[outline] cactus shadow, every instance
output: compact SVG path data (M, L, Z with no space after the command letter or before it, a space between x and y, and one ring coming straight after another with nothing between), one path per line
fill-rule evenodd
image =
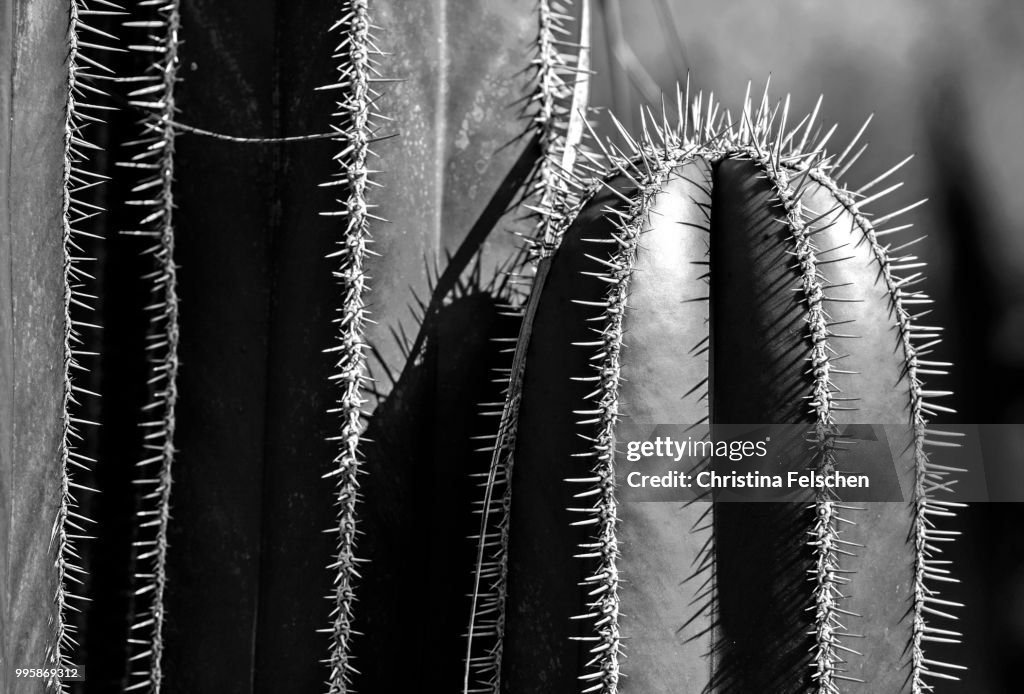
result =
M429 334L369 419L365 436L358 555L365 561L357 587L356 629L360 634L352 643L359 691L452 690L461 677L462 637L470 610L468 596L475 545L469 538L479 524L472 505L479 495L470 474L485 469L487 458L474 452L474 437L486 433L486 423L477 403L499 399L501 387L489 377L499 358L491 341L502 324L498 299L482 289L465 295L442 307L420 330ZM396 669L394 661L399 658L407 665Z
M508 366L511 360L493 340L516 336L519 321L506 310L510 290L501 271L490 277L483 276L480 254L485 241L515 203L537 162L536 139L530 142L442 270L431 277L429 299L413 298L419 312L417 334L403 345L404 364L396 375L389 372L375 349L376 361L388 380L367 423L363 453L367 474L362 478L359 555L366 561L357 589L356 628L360 635L352 642L357 674L353 680L359 691L455 691L461 684L472 575L479 521L475 506L482 497L471 474L486 471L491 457L480 453L478 437L493 433L494 420L481 412L481 404L502 401L504 385L494 378L495 370ZM392 665L400 657L404 667Z
M712 678L706 692L733 694L768 691L782 694L806 691L810 662L809 651L813 643L807 631L807 569L810 561L805 535L811 520L802 503L741 503L721 502L714 509L714 544L716 587L713 612Z

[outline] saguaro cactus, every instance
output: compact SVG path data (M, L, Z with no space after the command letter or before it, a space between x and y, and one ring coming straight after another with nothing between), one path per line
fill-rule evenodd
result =
M929 447L949 442L927 420L946 409L934 401L948 393L926 389L922 380L947 366L931 357L940 330L917 321L929 299L918 287L921 263L892 237L900 211L873 216L865 209L900 184L878 189L900 164L856 191L835 182L858 155L855 140L836 157L824 149L835 127L821 135L816 112L793 126L786 103L770 108L766 95L758 105L747 99L739 119L698 97L691 107L680 95L678 125L647 115L642 138L622 134L628 148L605 147L608 169L567 222L562 247L542 263L520 335L517 359L495 449L495 464L511 467L511 504L490 509L509 528L490 549L508 565L508 573L487 573L493 591L504 596L502 687L504 691L708 691L839 692L860 681L878 692L928 691L930 678L955 678L956 667L924 649L932 642L955 642L959 635L934 623L950 614L935 585L951 579L936 545L956 534L933 525L957 506L936 496L951 470L929 462ZM618 451L631 420L688 425L695 439L708 435L708 423L806 422L816 444L808 459L825 472L843 468L841 428L854 422L892 425L902 502L842 503L826 488L816 492L809 505L623 502L617 481Z

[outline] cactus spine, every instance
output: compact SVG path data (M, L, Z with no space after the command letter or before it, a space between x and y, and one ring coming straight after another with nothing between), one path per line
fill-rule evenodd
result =
M178 391L179 307L177 270L174 258L175 237L173 188L175 165L175 133L171 124L176 114L175 97L178 69L180 6L178 0L140 1L136 19L122 23L129 30L144 30L144 39L128 46L153 61L146 74L124 79L133 87L128 95L132 105L153 116L143 122L144 133L137 144L139 151L121 166L141 172L140 181L130 192L138 196L127 203L143 210L137 228L124 232L153 240L143 254L152 257L153 267L146 275L152 297L150 327L147 345L149 353L149 399L144 408L144 456L137 464L137 484L141 494L138 511L138 534L134 542L136 567L134 617L129 638L131 653L128 690L161 691L163 676L162 663L165 615L164 599L167 583L167 555L175 449L174 445Z
M354 669L350 658L354 597L354 582L358 576L355 548L356 536L356 506L358 498L360 466L359 445L361 435L366 371L364 327L367 320L364 296L366 289L365 260L368 253L371 220L384 221L373 215L368 193L371 186L370 146L382 117L376 109L377 58L381 55L372 36L367 0L346 0L341 7L341 19L331 28L342 35L334 55L338 63L339 80L325 88L341 90L342 97L337 101L338 139L343 148L336 155L340 168L337 178L323 185L343 185L344 196L338 200L342 210L322 214L344 217L345 228L337 250L328 257L337 258L338 268L335 273L341 292L341 306L334 322L338 325L338 343L331 351L337 353L336 373L330 378L340 390L336 408L331 410L340 420L339 432L331 438L339 446L333 470L324 477L334 478L337 498L337 547L335 559L328 567L334 574L332 625L327 631L331 634L329 692L339 694L349 691L350 676Z
M832 692L848 691L847 682L867 681L876 691L929 691L928 677L955 678L956 666L923 653L923 641L955 642L959 634L931 626L926 617L952 617L931 580L951 580L935 545L957 534L934 527L934 518L952 515L955 504L935 497L948 483L949 469L929 465L928 446L948 443L927 418L949 410L933 402L948 392L924 389L918 364L939 341L939 328L918 325L908 306L927 303L917 258L878 240L905 227L879 228L917 205L872 218L864 208L899 187L899 183L869 195L898 165L856 192L840 186L833 177L850 166L854 142L837 158L824 149L835 128L822 132L815 112L791 128L788 102L772 107L765 94L755 106L748 94L739 120L699 96L690 107L681 94L678 125L644 114L643 137L634 140L621 128L627 149L603 148L608 174L586 193L545 278L530 299L516 359L524 374L511 387L498 437L516 460L512 491L503 680L508 690L565 689L577 678L584 692L651 691L670 686ZM616 484L616 450L631 418L691 425L705 436L707 422L807 422L816 440L813 464L824 474L843 467L841 427L861 422L895 425L897 473L908 503L843 504L828 490L811 499L812 518L801 514L795 523L810 540L785 535L792 508L770 504L747 510L703 503L622 504ZM755 568L732 548L747 513L784 538L763 552L772 566ZM775 595L737 615L736 585L747 577ZM773 609L804 610L767 604L776 600L801 602L810 616L801 624L772 624ZM761 671L752 660L776 636L785 642ZM772 634L742 632L761 619ZM752 319L759 341L739 333L750 328L739 316ZM791 583L805 566L811 588Z
M564 5L548 0L538 2L539 20L537 55L533 62L537 71L535 100L537 108L533 127L541 143L541 152L535 184L537 231L533 244L540 256L549 255L557 246L566 211L574 205L573 193L578 187L571 185L578 148L582 141L589 98L590 40L590 0L580 0L579 40L576 52L568 53L561 48L565 43L561 37L569 33L565 25L571 18L571 1Z
M99 327L74 317L78 310L92 311L90 284L94 278L82 267L91 259L85 257L81 240L92 235L84 227L103 211L86 200L85 192L104 181L104 177L89 168L89 152L99 148L89 142L85 132L89 124L100 120L93 114L104 109L91 99L105 94L93 84L109 71L92 55L121 50L108 44L116 38L87 23L85 17L119 10L117 6L104 0L88 3L81 0L71 0L68 32L67 85L68 92L64 133L63 234L64 257L64 321L65 331L62 466L59 510L52 529L52 548L55 552L56 583L54 633L47 655L49 668L64 668L70 664L75 644L72 625L67 622L67 611L76 609L69 603L78 597L72 591L71 583L80 585L83 572L75 545L77 540L88 539L84 525L90 521L78 512L73 489L92 491L74 481L73 469L88 470L93 461L78 450L83 436L80 427L96 424L83 418L80 397L95 395L76 383L92 354L82 350L82 330ZM50 687L63 691L65 687L55 673L48 681Z

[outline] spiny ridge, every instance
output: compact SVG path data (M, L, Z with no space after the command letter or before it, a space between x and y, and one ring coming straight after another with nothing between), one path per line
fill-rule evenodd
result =
M801 190L792 188L788 176L770 156L760 160L786 213L786 219L793 241L807 313L806 317L813 383L809 407L815 422L812 442L815 447L819 472L826 476L836 472L835 449L839 431L833 416L833 398L837 391L830 378L832 349L829 343L831 318L825 309L827 280L823 275L818 262L819 250L811 239L813 233L800 199ZM849 631L841 618L849 613L842 610L843 593L841 587L844 581L839 558L844 552L839 525L844 519L840 515L841 506L830 488L823 487L815 492L814 519L809 542L814 554L814 566L812 570L814 623L811 632L814 638L813 679L819 694L839 694L838 681L852 678L845 674L844 660L840 652L852 650L842 644L841 636Z
M93 461L80 452L85 439L78 425L94 425L84 416L85 408L76 393L92 394L76 384L88 370L86 360L95 355L84 350L81 329L98 327L78 317L79 311L92 311L94 277L83 267L91 259L83 249L87 239L97 238L88 225L104 210L89 201L88 191L106 179L91 168L90 153L101 149L88 140L88 125L103 122L93 114L110 109L93 100L107 96L96 84L114 74L96 56L124 50L112 44L116 38L84 20L91 15L120 13L121 7L105 0L73 0L70 4L67 63L67 97L63 137L64 155L62 197L63 218L64 328L64 376L60 490L58 511L50 534L56 574L55 608L50 625L54 634L46 649L46 668L55 671L46 681L51 691L68 691L68 685L62 681L56 671L70 666L75 647L74 628L67 620L67 610L78 611L70 602L85 598L70 592L70 581L81 585L80 575L85 574L74 540L87 538L82 524L89 521L80 514L72 489L94 490L74 481L72 467L88 470Z
M364 423L363 412L367 374L365 326L369 320L365 301L367 278L365 270L371 226L381 220L367 194L374 184L369 160L379 127L386 119L377 108L379 93L376 86L383 78L379 70L380 51L373 33L367 0L342 0L339 20L330 28L341 36L333 55L338 64L338 80L327 87L339 96L335 113L340 150L334 158L340 167L335 179L322 185L330 186L342 180L344 196L337 201L341 209L320 214L341 217L345 222L336 250L328 256L338 264L333 272L342 296L334 323L337 327L336 346L328 350L337 356L335 373L328 379L340 390L335 405L329 412L339 417L339 430L329 438L338 450L327 478L334 478L338 521L331 531L336 537L335 555L328 569L333 573L333 589L328 598L332 603L328 663L330 671L327 687L329 694L349 694L355 669L352 661L353 613L359 560L355 555L361 463L360 444Z
M580 0L579 41L572 53L564 50L572 16L572 0L539 0L537 8L538 32L533 63L535 91L528 105L532 112L531 127L540 150L539 162L527 187L525 208L536 218L535 231L510 269L511 288L537 286L547 271L537 264L545 265L560 241L568 210L578 202L574 196L582 188L576 173L577 149L582 143L589 98L589 62L590 0ZM511 479L525 345L528 341L521 332L507 379L505 404L500 413L499 433L493 446L488 448L491 459L488 475L482 484L483 496L477 554L472 580L470 617L467 630L463 682L463 694L473 691L500 691L502 649L505 625L508 535L511 503Z
M914 511L912 535L915 552L912 618L911 667L910 681L913 694L920 694L934 690L929 679L958 680L956 673L963 670L962 666L925 657L925 642L959 643L960 632L933 627L933 618L957 619L949 610L963 605L942 599L934 583L957 582L950 575L949 562L938 558L942 551L937 543L952 541L956 534L938 527L937 522L952 517L964 504L943 499L940 494L950 490L956 470L930 463L929 448L956 446L957 433L944 431L928 421L935 415L956 413L952 409L934 402L935 398L949 395L944 391L928 391L922 378L934 365L947 366L946 362L936 362L928 358L941 341L939 328L916 325L909 306L930 304L931 300L924 291L908 288L922 279L920 272L902 273L921 266L916 257L908 255L891 257L891 249L879 240L886 233L875 226L886 223L916 206L911 206L870 220L859 208L856 196L826 176L815 173L814 178L831 192L850 214L869 246L889 295L890 308L897 321L905 363L904 374L910 385L910 408L915 466L915 478L912 503Z
M175 244L173 182L175 173L175 132L171 125L176 113L175 89L178 80L180 15L180 0L141 0L123 26L130 37L129 48L151 61L143 73L123 80L131 87L127 97L132 105L145 110L150 117L142 122L143 133L132 145L135 152L122 165L130 171L142 172L126 204L140 208L141 217L135 227L121 233L152 239L142 254L154 264L144 277L152 297L146 348L148 359L148 400L143 409L144 455L136 464L135 484L139 494L137 536L133 544L135 560L133 615L129 638L131 668L126 691L143 691L158 694L162 688L168 540L175 448L179 331L179 306Z

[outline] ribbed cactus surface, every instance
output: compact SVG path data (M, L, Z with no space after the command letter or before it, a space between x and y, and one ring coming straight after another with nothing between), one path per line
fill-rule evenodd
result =
M705 691L840 692L866 686L877 692L920 692L957 672L928 642L956 641L957 635L940 624L952 605L937 590L951 578L937 547L955 534L934 526L957 505L940 498L949 470L929 463L928 446L949 441L928 424L945 392L927 389L922 380L946 366L930 357L940 331L918 321L930 301L919 288L921 263L896 236L904 210L872 215L876 201L899 186L885 182L899 165L856 191L835 182L857 155L856 140L836 156L825 149L834 128L821 133L815 113L797 123L789 115L789 104L747 101L736 119L712 103L680 97L678 124L647 114L643 136L604 149L605 172L566 220L561 248L541 265L526 312L496 448L511 484L510 502L488 508L509 530L493 539L491 551L508 572L489 572L492 590L505 597L500 624L502 691ZM903 501L845 503L824 487L804 503L725 503L622 500L623 442L636 421L682 425L695 440L709 436L709 423L804 423L810 436L806 464L823 472L848 471L843 428L850 424L886 424Z
M947 393L924 385L949 366L933 356L941 331L928 323L922 271L901 214L873 212L902 162L854 191L837 182L860 154L860 134L838 155L825 149L834 131L763 97L733 117L712 100L678 95L677 118L645 113L640 135L584 142L589 94L590 3L565 0L463 3L344 0L332 6L232 6L174 0L19 0L0 15L1 67L13 76L0 90L0 147L11 165L0 171L0 215L14 232L0 236L0 421L0 578L0 691L66 691L76 686L59 673L37 682L14 676L14 668L101 662L88 691L396 691L443 688L468 692L924 692L958 672L942 651L960 635L941 623L957 605L940 592L953 578L939 548L957 534L942 527L957 505L941 498L953 469L931 462L929 448L955 443L931 423ZM854 472L845 433L852 424L887 424L901 501L853 503L820 489L801 503L720 504L708 499L636 501L622 485L623 443L643 432L641 423L680 425L693 440L712 436L714 424L800 424L804 467ZM140 328L111 301L125 275L144 296ZM476 400L498 400L487 418L497 429L476 438ZM88 547L93 539L115 548L123 565ZM130 425L137 439L113 442L134 405ZM491 466L470 456L483 438ZM519 336L492 340L515 321Z

